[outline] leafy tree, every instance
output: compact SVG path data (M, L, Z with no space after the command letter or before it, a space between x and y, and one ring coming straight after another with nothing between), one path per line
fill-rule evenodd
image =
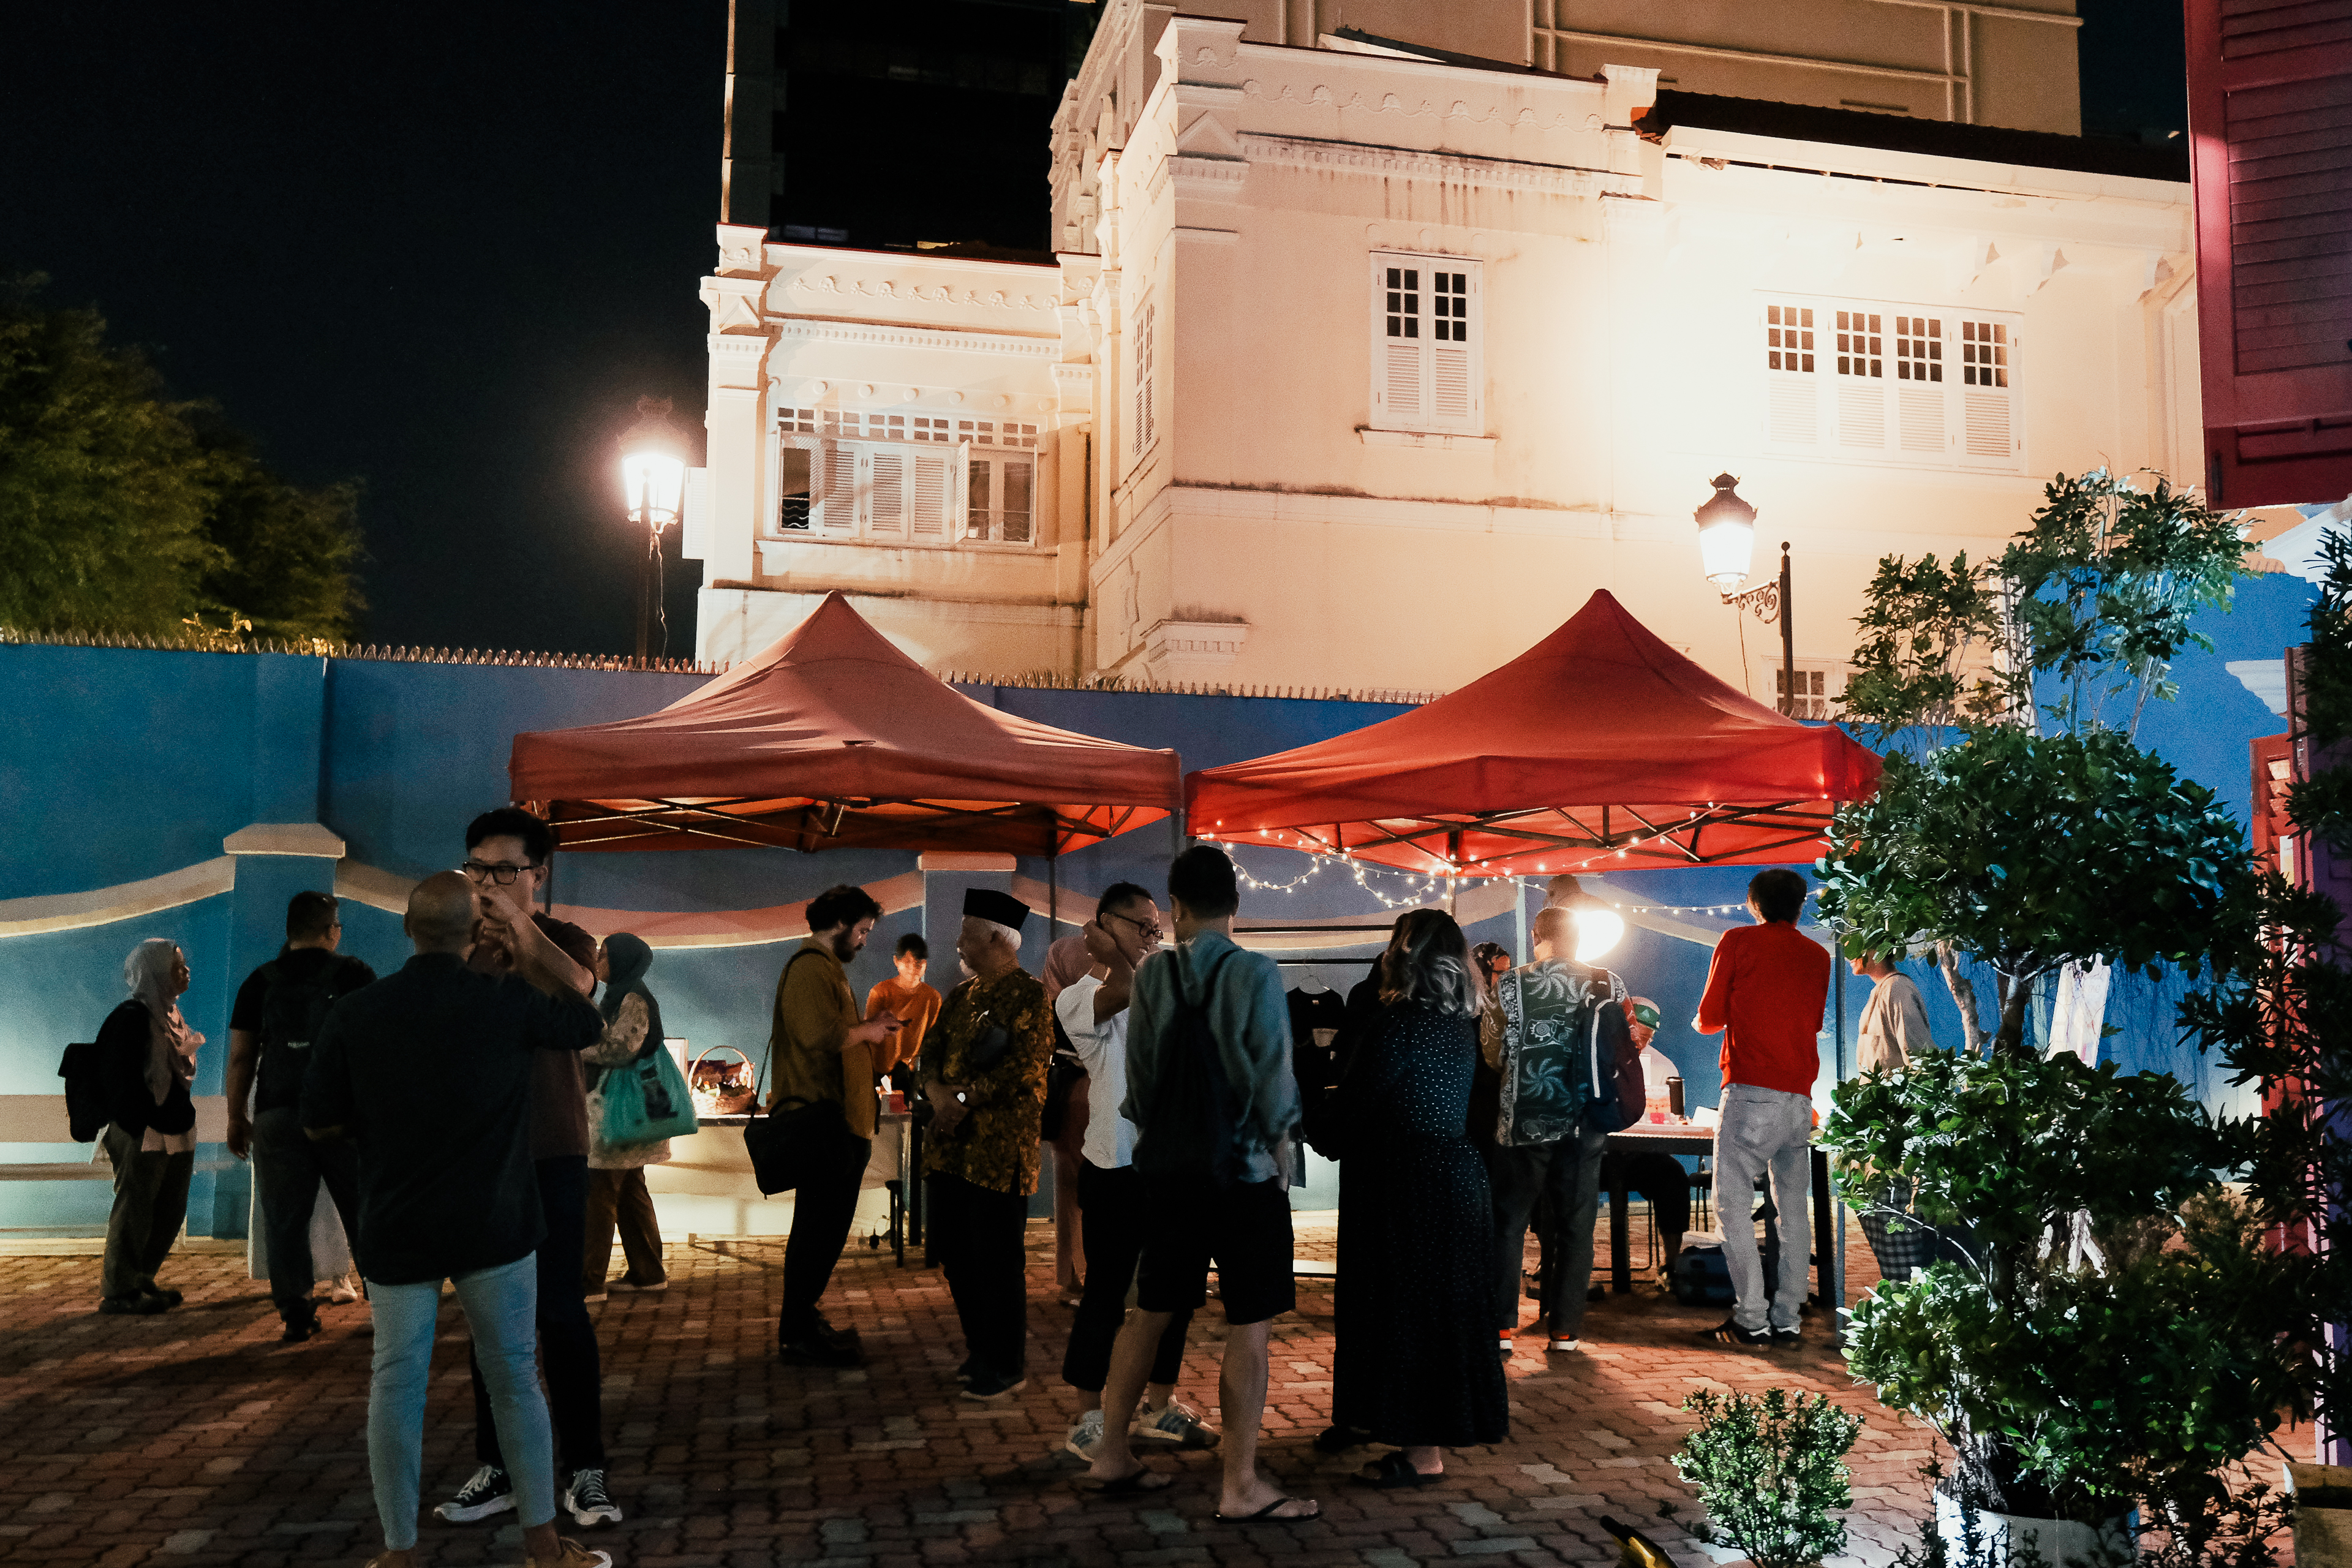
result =
M1823 916L1843 930L1850 952L1931 947L1958 1005L1969 1047L2021 1050L2031 986L2062 963L2102 957L2137 968L2162 962L2196 966L2218 902L2242 874L2242 829L2209 792L2184 781L2130 741L2148 699L2174 696L2169 667L2183 649L2209 644L2190 626L2199 610L2228 604L2244 549L2234 522L2158 477L2147 489L2097 469L2052 480L2028 525L1990 564L1885 557L1872 585L1847 711L1893 751L1876 798L1840 808L1822 868ZM1999 977L1995 1028L1986 1031L1961 957L1982 958Z
M92 310L47 309L39 300L39 277L0 281L0 626L26 630L178 636L210 615L270 637L347 637L362 607L353 574L361 554L354 485L303 489L275 477L211 405L169 399L159 375L138 352L108 343L104 321Z
M1874 797L1841 808L1820 864L1821 909L1852 951L1899 952L1922 940L1938 944L1947 963L1962 951L1991 966L2000 983L1994 1049L2021 1051L2032 984L2063 964L2104 958L2124 968L2151 972L2163 963L2195 970L2222 934L2215 918L2243 878L2243 831L2210 792L2112 731L2039 736L2022 729L1994 725L1920 759L1891 753ZM1962 1000L1964 1021L1975 1024L1972 994Z
M2320 595L2307 617L2310 637L2302 692L2302 723L2315 753L2326 754L2352 736L2352 535L2333 528L2321 536L2320 552L2325 566ZM2324 837L2340 853L2352 854L2352 769L2338 767L2316 770L2289 790L2289 814L2297 827Z
M164 636L203 606L197 584L221 556L205 530L209 493L183 406L163 400L159 376L136 354L106 346L104 322L92 311L35 309L32 279L0 293L0 624L27 629L81 629Z

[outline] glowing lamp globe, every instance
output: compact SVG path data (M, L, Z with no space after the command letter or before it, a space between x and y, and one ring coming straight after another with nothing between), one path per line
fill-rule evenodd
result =
M625 506L630 520L657 534L680 519L687 463L685 443L669 419L670 400L641 397L637 405L640 419L620 439Z
M1580 964L1591 965L1611 952L1622 940L1625 928L1625 921L1616 911L1595 900L1589 900L1574 909L1571 917L1576 934L1575 960Z
M1696 510L1704 574L1724 593L1734 591L1748 576L1751 563L1757 510L1735 492L1738 479L1725 472L1711 480L1716 493Z

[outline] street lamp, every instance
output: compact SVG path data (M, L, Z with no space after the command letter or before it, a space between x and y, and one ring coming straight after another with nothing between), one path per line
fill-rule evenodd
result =
M632 522L646 530L647 552L641 577L636 634L636 658L641 664L647 658L650 625L659 605L662 531L680 520L686 468L686 444L670 420L671 399L642 396L637 400L638 422L619 438L625 512Z
M1751 563L1757 510L1735 492L1738 479L1723 472L1711 480L1715 493L1696 510L1704 574L1719 591L1722 603L1752 612L1764 625L1780 624L1782 646L1782 689L1778 710L1793 717L1797 714L1793 651L1791 574L1788 542L1782 542L1779 580L1741 590Z

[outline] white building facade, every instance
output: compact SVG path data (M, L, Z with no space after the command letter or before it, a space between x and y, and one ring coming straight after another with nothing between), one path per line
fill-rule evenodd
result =
M836 589L931 668L1307 689L1451 689L1524 649L1601 587L1717 673L1771 700L1779 636L1725 606L1700 573L1691 513L1723 469L1759 510L1757 574L1790 542L1801 695L1835 696L1864 587L1882 554L1993 551L2027 519L2048 476L2101 466L2197 476L2199 442L2189 185L2103 171L2063 141L1944 124L2016 92L1988 69L1991 43L1911 119L1659 90L1659 75L1738 52L1694 45L1585 78L1439 56L1479 37L1409 44L1365 31L1286 42L1294 7L1223 20L1113 0L1055 123L1052 263L768 244L758 230L722 227L712 307L709 457L688 542L706 562L698 656L743 658ZM2032 129L2073 128L2071 16L2017 11L2014 26L2063 40L2066 91ZM1588 47L1547 8L1519 58ZM1777 57L1738 65L1764 85L1805 68Z

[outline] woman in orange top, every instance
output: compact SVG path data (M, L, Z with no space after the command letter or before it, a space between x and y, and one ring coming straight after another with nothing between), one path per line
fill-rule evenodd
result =
M878 1073L890 1073L915 1061L942 1005L941 994L923 982L929 955L924 937L910 931L898 939L894 949L895 977L876 984L868 993L865 1016L868 1022L887 1012L905 1021L896 1037L896 1054L889 1060L880 1060L878 1047L876 1067Z

